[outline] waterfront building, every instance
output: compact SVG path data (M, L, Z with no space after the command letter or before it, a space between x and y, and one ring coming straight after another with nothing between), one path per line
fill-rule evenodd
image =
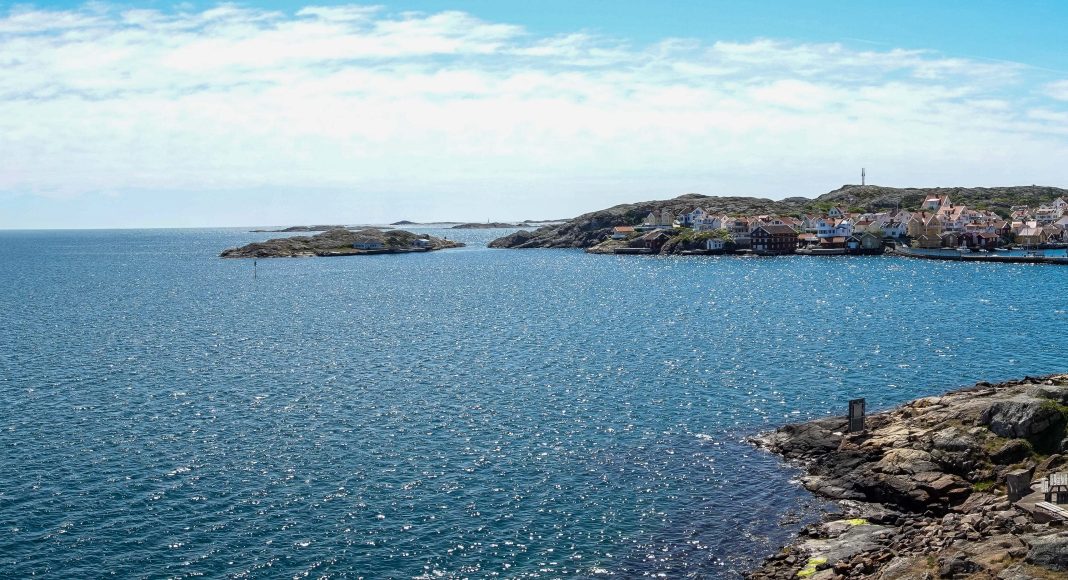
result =
M770 254L791 254L798 248L798 233L788 225L778 225L768 224L759 226L750 233L751 245L754 252Z

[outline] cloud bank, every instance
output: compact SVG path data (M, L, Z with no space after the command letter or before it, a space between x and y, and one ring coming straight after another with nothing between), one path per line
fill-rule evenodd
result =
M240 192L269 192L281 215L303 215L301 192L319 192L312 202L355 213L348 220L384 218L391 201L418 218L543 217L595 208L608 203L698 191L711 194L813 195L855 179L861 165L882 185L1063 184L1059 165L1068 153L1068 81L1020 64L954 58L922 50L863 50L837 43L805 44L763 38L741 43L669 38L645 46L581 31L545 38L512 23L489 22L463 12L395 13L376 6L309 6L285 13L225 4L201 11L133 9L92 4L73 11L15 8L0 18L0 205L27 196L61 202L97 196L149 199L212 193L220 205L245 203ZM8 210L4 226L18 225L17 208ZM477 214L443 215L450 210Z

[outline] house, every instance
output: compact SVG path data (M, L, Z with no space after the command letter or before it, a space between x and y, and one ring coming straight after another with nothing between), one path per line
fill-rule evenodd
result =
M1067 210L1068 212L1068 203L1063 198L1059 197L1053 201L1048 205L1061 215L1062 217Z
M1042 226L1043 236L1046 242L1051 242L1058 241L1062 239L1062 231L1054 226L1051 225L1047 225L1043 227Z
M1023 245L1038 245L1046 242L1048 238L1042 228L1032 226L1030 227L1024 227L1019 230L1016 235L1016 242Z
M426 249L431 248L432 244L430 240L425 238L417 238L413 240L411 244L413 248L422 249Z
M612 234L610 235L611 239L618 240L625 239L629 237L636 232L635 228L632 226L615 226L613 230Z
M706 212L702 218L694 220L691 226L695 231L712 231L722 229L724 229L724 224L727 219L725 216L719 216Z
M769 224L759 226L750 233L752 251L767 254L791 254L798 248L798 233L790 226Z
M959 232L953 231L945 231L941 237L941 247L952 248L956 248L962 245L961 243L963 235Z
M1060 216L1057 215L1055 210L1051 207L1038 208L1034 215L1036 222L1040 225L1048 225L1054 223Z
M1068 215L1057 220L1053 225L1058 228L1063 232L1064 230L1068 230Z
M695 222L703 220L707 214L703 209L698 207L689 212L686 212L677 216L673 221L673 225L687 227L692 226Z
M802 220L788 216L778 216L770 222L774 225L785 225L790 227L796 231L800 231L801 227Z
M843 208L838 206L834 206L829 209L827 213L828 217L836 219L842 219L846 217L846 213Z
M908 224L908 236L913 240L914 244L921 248L941 248L942 224L935 213L921 212L913 214Z
M670 239L670 236L661 230L655 230L650 232L649 232L639 238L642 247L652 250L654 253L659 252L664 243Z
M878 226L874 224L874 222L870 220L860 220L855 223L853 229L854 234L866 232L870 228L874 230L878 229Z
M938 211L941 207L952 205L948 195L938 196L932 194L927 197L921 206L923 210L930 211Z
M362 238L353 243L353 248L361 250L377 250L385 248L383 244L380 240L369 238Z
M830 237L820 238L819 243L819 248L824 249L844 249L848 238L843 236L838 236L836 237Z
M647 227L654 227L660 225L659 218L655 212L650 212L643 221L641 225Z
M658 221L658 225L662 227L672 227L673 223L675 219L675 216L671 210L664 208L660 213L660 218Z
M818 215L807 214L802 217L800 225L802 232L812 233L815 234L818 228L817 223L821 218Z
M817 223L817 236L820 238L847 237L853 233L853 225L850 220L846 219L821 218Z
M907 222L892 219L883 223L880 228L884 237L895 238L900 238L906 235L906 228Z
M882 238L870 232L864 232L859 234L855 234L846 239L846 249L851 253L869 254L882 253L884 247Z
M725 250L726 243L725 240L718 238L711 238L706 240L706 250L713 251L720 251Z
M816 246L819 242L818 236L814 233L805 232L798 235L798 243L800 247L805 247Z
M740 217L730 219L724 224L724 228L728 231L739 248L746 248L750 247L750 219Z
M969 247L972 247L991 250L999 246L1001 238L998 233L990 232L980 232L973 235L968 241Z
M962 231L964 227L969 220L966 206L957 206L953 204L940 207L937 213L938 218L942 225L943 231Z

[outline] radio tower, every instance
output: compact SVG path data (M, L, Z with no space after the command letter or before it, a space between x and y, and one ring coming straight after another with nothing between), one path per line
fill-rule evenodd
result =
M862 168L861 175L862 186L867 184L866 183L866 175L865 168Z

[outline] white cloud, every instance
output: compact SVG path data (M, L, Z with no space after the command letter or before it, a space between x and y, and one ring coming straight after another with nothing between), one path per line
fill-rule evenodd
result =
M814 194L846 182L860 164L891 167L882 183L924 186L928 175L956 175L960 184L1052 181L1068 147L1065 134L1046 125L1066 115L1068 80L1045 84L1046 100L1026 92L1037 72L1017 64L949 58L929 51L856 49L840 44L800 44L768 39L730 43L668 38L644 47L583 32L544 37L507 23L488 22L462 12L392 14L378 6L303 7L292 14L226 5L202 11L113 10L101 5L77 11L13 10L0 19L0 190L64 197L93 192L201 191L240 188L314 188L433 196L477 189L497 192L538 186L544 208L518 209L504 217L565 214L631 198L670 195L684 189L726 194ZM496 201L495 193L469 199L472 206ZM580 201L574 194L580 186L596 197Z
M1061 80L1049 83L1045 87L1045 93L1052 98L1059 101L1068 101L1068 80Z

